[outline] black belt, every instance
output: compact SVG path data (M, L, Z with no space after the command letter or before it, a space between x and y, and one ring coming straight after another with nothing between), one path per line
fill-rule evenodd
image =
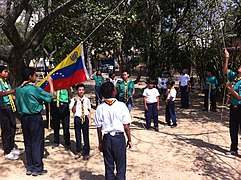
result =
M106 134L104 135L109 135L113 136L118 135L123 135L125 133L123 132L109 132Z
M68 103L64 102L59 102L59 105L68 105Z
M34 116L41 115L41 113L35 113L33 114L22 114L23 117L30 116Z
M59 102L59 105L68 105L70 103L63 102ZM56 101L54 102L52 103L54 103L58 104L57 103Z

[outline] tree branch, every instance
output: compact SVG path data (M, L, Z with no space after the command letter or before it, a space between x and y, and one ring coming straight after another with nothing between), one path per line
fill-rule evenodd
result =
M8 9L12 7L11 6L10 7L8 3L8 7L6 12L7 13L3 23L2 28L7 37L10 41L14 47L22 47L23 43L22 39L19 34L15 26L16 19L19 17L23 10L27 5L30 0L22 0L20 1L15 1L13 8L9 10Z
M58 7L47 16L45 17L35 25L33 29L27 34L25 43L26 47L26 49L30 48L30 47L34 49L37 47L44 38L47 33L48 28L52 20L54 19L60 14L64 11L69 9L72 6L81 1L78 0L70 0Z

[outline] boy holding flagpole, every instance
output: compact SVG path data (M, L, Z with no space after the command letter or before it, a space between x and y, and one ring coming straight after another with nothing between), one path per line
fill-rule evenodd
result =
M55 96L54 92L53 81L49 75L47 78L48 84L49 82L50 94L39 87L34 85L36 81L36 73L35 68L27 67L23 70L22 76L24 81L21 86L18 87L16 91L16 104L18 112L21 116L21 122L23 133L24 139L24 143L26 154L27 161L26 166L26 175L38 176L47 173L47 170L44 170L43 163L42 159L44 154L44 137L43 120L41 114L43 107L43 101L50 103Z

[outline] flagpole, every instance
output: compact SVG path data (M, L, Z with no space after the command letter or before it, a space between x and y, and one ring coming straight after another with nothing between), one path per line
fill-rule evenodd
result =
M82 41L82 43L86 41L96 30L100 27L111 14L126 0L122 0L112 11L108 14L96 28Z

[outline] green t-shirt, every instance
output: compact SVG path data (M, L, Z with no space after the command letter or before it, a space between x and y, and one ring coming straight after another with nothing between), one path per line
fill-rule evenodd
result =
M45 91L41 88L37 86L32 86L34 85L26 84L28 85L18 87L16 91L16 104L19 114L34 114L39 113L42 111L43 107L43 103L44 101L48 103L50 103L51 102L52 94L49 93Z
M59 100L60 102L69 103L69 97L68 90L64 89L65 90L59 90L55 92L55 99L52 101L55 102L57 101L58 92L59 94Z
M7 89L1 81L0 82L0 91L5 92L11 90L12 90L11 86L8 80L6 80L6 82L8 86L8 87ZM10 105L10 101L8 95L5 96L1 97L0 98L0 105L7 105L5 104Z
M134 86L134 82L130 80L128 80L126 86L124 81L118 81L116 85L116 87L119 91L119 96L120 98L124 98L124 92L127 87L127 97L128 99L131 95L132 96L133 91L135 90Z
M216 87L218 84L217 78L214 76L207 76L206 79L205 84L205 88L206 90L209 89L209 83L211 85L211 89L216 89Z
M93 75L92 80L95 80L95 86L96 86L100 87L104 82L104 77L102 76L94 76Z
M235 84L233 85L233 89L239 94L240 97L241 95L241 80L237 81L236 80L235 78L237 77L237 73L232 71L233 70L228 70L228 78L231 84ZM230 102L231 104L236 106L237 105L241 105L241 100L236 99L231 93L230 100Z

